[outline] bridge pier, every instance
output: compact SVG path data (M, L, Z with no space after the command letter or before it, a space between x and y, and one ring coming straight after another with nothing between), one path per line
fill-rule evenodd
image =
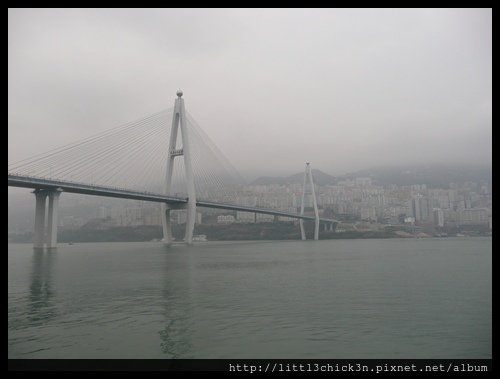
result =
M192 240L193 236L194 228L196 217L196 202L191 200L191 197L188 201L186 212L187 211L185 237L184 239L186 244L192 244Z
M163 240L165 244L166 245L170 245L172 242L172 233L171 220L170 218L171 214L171 210L166 203L162 203L161 206L162 225L163 231Z
M50 190L35 189L34 193L36 198L35 213L34 240L34 249L42 249L46 246L49 249L53 249L57 247L57 239L58 219L57 215L58 209L58 200L62 189ZM48 208L47 210L46 201L47 197L49 197ZM47 217L47 227L45 223Z
M171 210L176 209L186 209L187 213L186 222L185 238L184 239L185 243L192 244L193 235L196 218L196 204L190 204L188 200L187 206L186 204L175 206L162 203L161 208L162 221L163 233L164 238L163 239L164 243L168 246L172 244L173 240L172 228L171 221Z
M48 212L47 239L47 249L53 249L57 247L57 241L58 219L58 206L59 198L61 191L57 190L54 191L50 191L49 196Z
M299 219L299 222L301 234L301 240L306 240L306 237L304 227L304 221L303 219Z
M37 189L33 192L35 195L36 202L35 209L35 214L34 237L34 249L44 249L45 231L45 216L46 204L47 192L43 190Z

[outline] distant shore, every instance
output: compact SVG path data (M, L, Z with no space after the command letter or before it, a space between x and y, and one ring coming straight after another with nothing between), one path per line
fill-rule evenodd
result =
M209 224L195 225L194 235L205 235L207 241L248 241L271 240L301 240L298 226L288 223L258 223L256 224L231 224L227 225ZM163 238L161 226L128 226L126 227L113 227L102 229L83 228L71 230L60 230L58 237L59 243L92 242L139 242L160 240ZM324 231L320 228L319 238L323 240L328 239L338 239L425 238L439 237L444 238L468 236L492 236L491 230L462 230L449 233L432 233L419 231L412 233L394 228L387 228L387 230L343 231L339 232L333 231ZM33 241L33 232L19 234L9 233L8 242L28 243ZM182 241L184 234L184 224L173 226L173 233L176 241ZM312 240L314 231L313 226L306 224L306 237Z

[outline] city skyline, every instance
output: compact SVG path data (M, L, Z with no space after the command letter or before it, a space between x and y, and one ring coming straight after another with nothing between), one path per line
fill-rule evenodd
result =
M383 230L388 224L404 228L415 225L428 231L440 231L473 225L491 228L492 206L491 183L489 178L476 179L464 176L464 180L444 185L432 184L432 180L421 180L418 185L415 180L410 184L396 184L392 181L372 175L365 177L357 177L331 178L334 182L329 182L324 179L315 185L320 217L335 218L341 220L340 232L348 225L369 222L372 230ZM77 229L83 226L105 230L115 227L131 227L144 225L155 226L161 225L160 208L158 204L138 201L79 195L68 193L62 198L60 226L70 230ZM250 184L236 193L234 200L236 204L283 210L296 214L301 204L302 182L289 182L284 183L274 182L264 184L257 182ZM244 212L198 208L196 220L196 224L220 224L273 222L275 217ZM18 204L12 213L9 209L9 219L13 215L11 226L19 232L31 230L33 214L31 201L24 201L22 213L18 208L20 204L17 199L13 204ZM173 224L181 224L186 222L186 214L182 211L175 211L172 215ZM308 215L312 212L312 194L306 189L305 205ZM294 222L296 220L278 217L278 221ZM216 221L212 215L220 215ZM348 224L342 224L342 220L348 220ZM26 192L25 197L33 196Z

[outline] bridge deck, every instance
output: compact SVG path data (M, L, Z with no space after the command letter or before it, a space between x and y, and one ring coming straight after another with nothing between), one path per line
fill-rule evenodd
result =
M38 189L53 190L59 188L64 192L75 193L90 195L137 200L152 202L165 203L175 205L181 205L187 203L188 198L169 196L157 193L134 191L126 189L91 185L67 181L62 181L36 177L8 174L8 186L17 187ZM197 206L201 207L241 211L287 217L308 220L315 220L313 216L302 215L278 210L221 203L201 200L197 200ZM320 222L329 223L337 223L338 221L332 219L320 218Z

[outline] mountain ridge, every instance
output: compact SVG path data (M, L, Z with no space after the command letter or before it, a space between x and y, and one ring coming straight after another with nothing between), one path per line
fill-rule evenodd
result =
M374 184L383 185L393 184L400 185L425 184L432 188L448 188L450 183L462 184L467 181L478 182L487 182L491 189L492 173L492 167L488 166L469 166L471 167L444 165L415 165L411 166L381 166L360 170L342 175L334 176L326 173L318 169L312 169L312 173L314 182L319 185L337 184L340 180L353 179L357 177L370 177ZM301 184L303 181L304 172L283 177L271 176L265 176L259 177L250 183L253 185L270 185L275 184L279 185L296 184Z
M303 172L284 177L263 176L256 179L249 184L254 185L267 185L276 184L281 185L301 183L303 182L304 174ZM336 177L325 173L323 171L316 169L311 169L313 179L316 184L322 185L335 184L337 181Z

